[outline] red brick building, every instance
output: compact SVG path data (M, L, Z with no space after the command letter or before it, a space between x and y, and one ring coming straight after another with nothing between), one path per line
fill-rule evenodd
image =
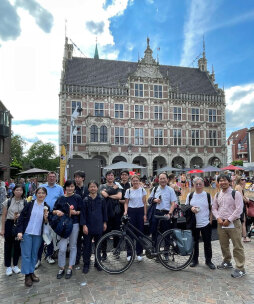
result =
M239 160L243 160L243 162L247 162L248 160L248 153L247 134L248 128L244 128L233 132L231 134L227 140L228 159L228 163L229 165L232 161Z

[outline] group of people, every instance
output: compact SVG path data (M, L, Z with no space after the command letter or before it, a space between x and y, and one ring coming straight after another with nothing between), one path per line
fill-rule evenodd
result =
M115 176L113 170L105 173L105 183L99 186L96 181L91 181L85 186L85 174L82 170L75 172L73 180L67 180L62 188L56 182L56 172L48 172L47 183L39 186L34 193L32 201L28 203L25 198L25 190L23 185L17 184L13 187L12 196L3 202L2 228L0 234L5 237L4 248L4 260L6 268L6 275L20 272L25 275L25 286L31 287L34 282L39 282L39 278L34 273L35 269L39 267L45 242L47 243L46 260L49 264L55 263L54 253L58 248L58 266L57 279L65 278L70 280L73 266L80 263L81 255L83 250L83 273L89 273L92 248L92 242L96 245L102 235L112 230L120 230L122 215L129 215L131 223L143 233L148 211L147 194L138 175L129 176L128 170L122 170L120 176L120 182L115 182ZM229 247L229 238L233 244L233 255L236 266L231 275L235 278L241 277L246 274L244 267L245 259L242 238L242 227L240 219L243 209L244 192L239 189L233 190L230 186L231 182L229 176L222 174L216 178L221 190L213 198L204 191L204 180L198 177L193 180L194 191L188 194L185 205L194 219L191 227L194 240L194 256L190 267L196 267L199 262L199 238L201 233L204 243L204 249L206 265L211 269L215 269L212 259L212 247L211 242L212 222L213 216L217 220L219 237L223 258L223 262L216 267L220 269L232 268L232 258ZM173 174L169 176L164 172L158 175L158 185L152 189L149 198L150 203L156 205L154 214L172 217L179 202L178 198L180 190ZM50 222L53 216L61 217L66 216L72 219L72 229L68 238L58 237L50 227ZM153 241L156 245L158 221L153 215L149 222ZM177 226L176 219L171 221L161 221L161 232ZM143 247L137 243L136 250L136 257L138 261L142 261ZM102 259L107 260L107 246L102 251ZM69 244L69 254L68 268L66 268L66 255ZM126 259L131 260L131 254L127 249ZM18 268L18 263L21 252L21 270ZM101 270L95 259L94 265L97 270ZM50 238L43 239L46 230Z

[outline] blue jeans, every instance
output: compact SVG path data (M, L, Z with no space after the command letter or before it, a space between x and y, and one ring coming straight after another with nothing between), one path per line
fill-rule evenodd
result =
M41 235L32 235L25 233L23 236L23 241L20 242L21 250L21 256L22 260L21 265L21 273L23 274L27 274L34 273L35 266L37 262L38 251L41 244L42 239Z

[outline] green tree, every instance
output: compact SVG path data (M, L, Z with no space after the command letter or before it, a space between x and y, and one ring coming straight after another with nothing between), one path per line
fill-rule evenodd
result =
M243 166L243 161L241 160L236 160L231 163L231 164L235 166Z
M55 150L55 146L51 143L43 143L43 142L39 140L33 144L27 152L25 161L29 164L30 167L34 167L51 171L55 171L56 169L59 165L59 157L56 157Z
M20 135L14 135L14 133L12 131L11 138L11 167L16 167L14 168L22 169L23 165L24 155L24 149L26 145L26 143L22 138Z

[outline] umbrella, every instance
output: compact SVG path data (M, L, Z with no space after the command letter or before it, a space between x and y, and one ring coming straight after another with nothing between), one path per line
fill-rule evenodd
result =
M203 173L204 171L200 169L194 169L189 171L186 173L192 174L199 173Z
M115 163L107 166L102 169L106 170L121 169L138 169L145 168L145 167L130 163L124 162L125 161L121 161L116 163Z
M237 166L231 165L228 166L220 169L222 170L220 171L229 170L243 170L243 169Z
M166 167L160 168L156 170L157 172L172 171L183 171L183 169L175 168L167 166Z
M221 171L221 169L213 166L208 166L201 169L205 172L216 172Z
M45 170L37 168L34 168L30 169L26 171L24 171L18 174L19 175L38 174L44 174L50 172L47 170Z

